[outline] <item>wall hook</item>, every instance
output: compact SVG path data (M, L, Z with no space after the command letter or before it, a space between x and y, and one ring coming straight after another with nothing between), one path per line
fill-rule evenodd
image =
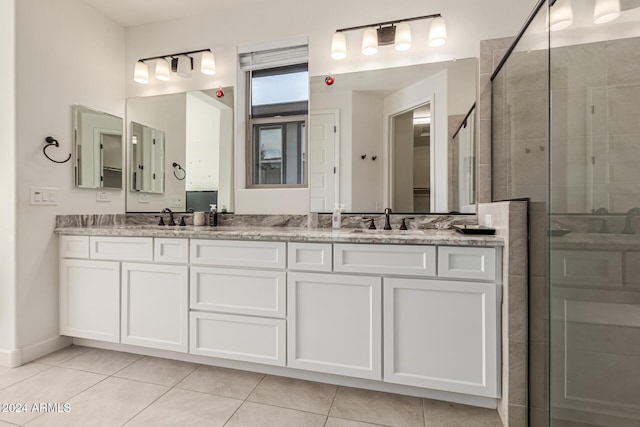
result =
M375 161L377 159L377 155L373 155L371 159L373 160L371 161Z
M49 156L46 151L46 149L52 146L59 147L59 142L51 136L48 136L45 138L46 144L43 148L43 154L52 162L60 164L68 162L71 158L71 154L70 152L66 160L61 161L55 160L50 157Z
M364 159L362 160L366 159L367 155L368 154L363 154L362 156L361 154L361 159Z
M182 166L175 162L173 162L172 167L173 165L174 169L173 173L176 179L180 180L184 180L186 177L186 170L182 168ZM180 179L176 173L175 167L183 172L183 175Z

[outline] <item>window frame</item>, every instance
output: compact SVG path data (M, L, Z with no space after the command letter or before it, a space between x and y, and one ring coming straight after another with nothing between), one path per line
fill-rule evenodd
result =
M253 72L251 70L245 72L246 101L246 112L245 110L246 124L245 134L246 136L245 148L246 156L246 189L276 189L299 188L308 188L308 161L309 139L309 100L291 103L289 105L296 106L306 103L307 109L307 114L299 114L299 110L295 111L295 114L287 115L280 114L276 115L270 115L260 114L256 117L252 117L251 81ZM254 125L260 125L294 123L299 123L302 122L304 127L304 144L302 144L304 156L304 165L299 175L303 182L300 184L258 184L254 183L254 166L255 158L254 154L255 150L253 138L254 138ZM298 64L281 67L273 67L262 70L254 70L256 71L277 74L278 68L288 68L293 70L297 69L301 70L304 68L308 69L308 63L303 64ZM283 150L282 157L282 161L283 173L286 173L286 150ZM263 109L268 110L269 106Z

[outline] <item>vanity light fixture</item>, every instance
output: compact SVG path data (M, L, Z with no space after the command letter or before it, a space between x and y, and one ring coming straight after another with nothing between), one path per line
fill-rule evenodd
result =
M562 30L567 28L573 24L573 12L571 2L571 0L556 0L551 6L548 18L547 30L556 31Z
M155 71L154 75L157 80L164 81L170 80L171 72L175 73L182 78L190 78L194 67L194 59L193 54L200 54L200 73L207 75L214 75L216 71L215 66L215 56L209 49L198 50L158 56L140 59L136 63L134 71L134 81L143 84L149 84L149 73L148 62L155 61Z
M601 24L610 22L616 19L620 16L620 0L596 0L595 4L594 13L594 24Z
M428 42L429 46L434 47L438 47L446 44L446 26L444 18L439 13L423 16L399 20L339 29L335 32L332 38L331 49L331 58L338 60L346 58L346 38L343 32L364 29L362 44L362 53L365 55L373 55L377 53L379 46L394 45L397 51L405 51L410 49L412 44L411 28L408 22L417 20L432 19L429 31Z

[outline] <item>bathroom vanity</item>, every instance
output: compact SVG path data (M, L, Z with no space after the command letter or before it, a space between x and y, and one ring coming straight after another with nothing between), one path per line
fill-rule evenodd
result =
M155 227L121 227L95 228L58 228L60 253L60 334L78 338L84 344L114 343L113 348L153 355L148 349L163 351L162 356L226 367L225 361L234 361L234 367L293 376L360 387L433 396L445 391L441 398L491 407L500 396L500 331L502 238L494 236L463 236L450 231L420 230L376 232L361 230L310 230L284 227L263 229L190 227L179 230Z

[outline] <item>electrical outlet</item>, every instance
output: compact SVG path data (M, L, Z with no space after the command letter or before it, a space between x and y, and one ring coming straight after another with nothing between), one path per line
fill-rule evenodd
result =
M483 224L487 227L492 228L492 215L490 214L485 214L485 224Z
M138 195L138 202L141 203L149 203L149 198L148 194L142 193Z
M170 199L170 207L181 207L182 205L182 197L178 196L171 196Z
M111 193L106 191L98 191L96 194L96 201L99 202L111 202Z
M30 205L46 205L50 206L59 204L57 202L58 198L57 196L58 188L32 187L30 189Z

